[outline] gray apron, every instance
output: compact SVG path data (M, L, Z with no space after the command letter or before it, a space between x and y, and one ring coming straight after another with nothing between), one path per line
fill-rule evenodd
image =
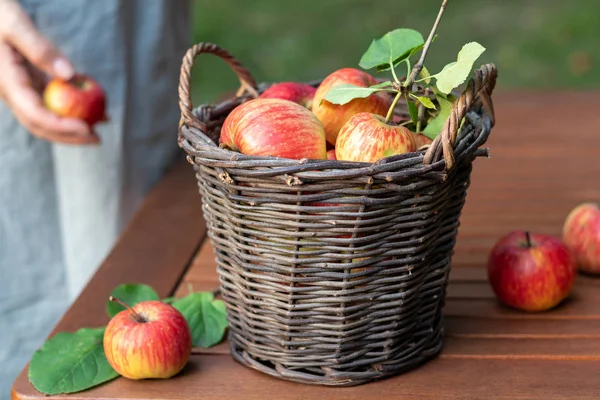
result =
M178 119L177 88L181 59L190 44L190 3L184 0L23 0L22 4L40 31L57 45L70 59L78 71L88 73L100 82L107 92L110 122L96 127L102 143L94 147L79 147L51 144L33 137L17 122L4 104L0 102L0 364L0 399L9 399L11 384L32 354L42 343L72 300L77 296L109 251L150 188L158 181L175 156L180 155L176 139Z

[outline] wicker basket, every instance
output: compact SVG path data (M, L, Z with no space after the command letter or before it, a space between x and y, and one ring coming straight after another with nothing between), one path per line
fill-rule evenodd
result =
M217 143L223 120L233 108L265 89L268 85L257 85L249 72L226 51L211 43L199 43L188 50L183 60L179 93L182 116L179 133L179 143L194 166L209 236L214 248L222 295L228 309L230 346L233 357L242 364L276 377L304 383L343 386L357 385L407 371L438 355L443 345L442 309L459 220L469 184L473 159L489 154L484 144L495 121L491 97L497 75L495 65L485 65L478 69L459 98L443 131L428 149L383 159L373 164L331 160L296 160L242 155L219 147ZM242 86L237 96L221 103L193 108L190 99L190 73L195 57L202 53L212 53L226 61L238 75ZM406 105L399 104L396 113L405 114ZM464 116L466 121L457 136L457 129Z

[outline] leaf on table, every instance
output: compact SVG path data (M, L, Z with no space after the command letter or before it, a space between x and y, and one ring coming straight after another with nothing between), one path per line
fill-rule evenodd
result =
M191 331L193 344L196 346L207 348L215 345L222 341L225 332L228 325L226 308L223 300L214 300L213 294L209 292L194 292L183 298L174 301L172 305L182 313L186 319Z
M399 28L387 33L380 38L373 40L366 52L364 53L359 62L359 66L364 69L370 69L374 67L380 67L387 70L391 64L396 65L411 55L414 50L424 44L423 36L417 31L411 29Z
M340 84L331 88L327 93L323 99L332 103L337 104L344 104L349 102L354 99L359 98L365 98L374 93L378 91L383 91L387 90L380 87L362 87L351 84Z
M139 302L153 300L160 300L159 296L151 286L144 284L123 284L116 287L111 293L112 296L122 301L132 307ZM124 307L115 302L108 300L106 305L107 313L111 318L119 312L125 309Z
M61 332L46 341L41 348L34 353L29 366L28 376L31 383L38 391L50 395L65 393L72 393L84 390L113 379L120 375L109 365L104 352L103 343L104 327L100 328L83 328L73 333L69 332Z
M440 111L437 116L428 121L427 125L421 133L430 138L433 139L440 133L446 121L449 117L453 108L454 104L441 96L436 96L439 106Z
M476 60L486 49L477 42L470 42L463 46L457 57L457 61L448 64L437 74L433 76L437 79L436 86L442 93L447 94L464 82L470 73L473 65Z

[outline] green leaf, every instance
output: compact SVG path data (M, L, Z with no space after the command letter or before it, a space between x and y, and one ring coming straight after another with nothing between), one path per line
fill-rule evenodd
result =
M417 124L418 118L418 111L417 107L415 103L410 101L407 101L407 105L408 109L411 119L414 124Z
M393 63L394 67L398 65L405 60L405 59L410 58L415 54L421 51L424 47L424 43L412 49L407 53L396 59ZM386 63L388 64L377 66L377 71L379 72L383 72L391 69L390 67L390 63ZM438 35L436 33L432 39L431 43L435 42L436 38L437 40Z
M344 104L349 102L354 99L359 98L365 98L374 93L378 91L384 91L388 89L377 88L375 87L362 87L350 84L341 84L333 87L328 91L324 98L326 100L332 103L337 104Z
M171 304L177 299L174 297L169 297L162 299L162 303L163 302L167 304Z
M433 103L428 97L422 96L415 96L418 101L422 104L429 109L436 109L436 107Z
M421 133L430 138L433 139L440 133L446 121L449 117L454 104L442 97L436 96L438 102L440 107L440 111L437 116L430 120L425 128Z
M84 390L113 379L120 375L109 365L104 352L103 343L104 327L100 328L82 328L74 333L68 332L60 332L45 342L41 348L34 353L29 366L28 376L31 383L38 391L50 395L65 393L72 393Z
M368 88L375 89L388 88L392 88L392 82L390 81L384 81L384 82L374 85L373 85Z
M395 65L411 55L411 51L418 47L423 45L424 41L423 36L417 31L410 29L400 28L389 32L380 38L373 40L366 52L364 53L359 62L359 66L364 69L368 69L381 66L389 68L390 63Z
M423 66L419 74L420 78L422 78L424 83L428 85L429 84L431 80L431 76L429 72L425 66Z
M465 44L459 53L456 61L446 65L441 72L435 75L437 82L436 87L443 93L447 94L464 82L470 73L473 65L476 60L486 49L477 42L471 42L466 44Z
M139 302L151 300L160 300L159 296L153 288L145 284L123 284L116 287L111 293L112 296L124 302L128 305L132 307ZM109 300L106 307L108 314L111 318L119 312L125 309L125 308L115 302Z
M214 300L213 294L209 292L196 292L175 301L172 305L182 313L186 319L190 328L194 345L206 348L216 345L222 340L228 324L226 308L222 300Z

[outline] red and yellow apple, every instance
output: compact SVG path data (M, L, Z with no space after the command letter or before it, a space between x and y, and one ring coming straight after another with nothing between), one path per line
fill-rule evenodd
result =
M180 372L187 362L191 353L192 344L190 328L184 316L174 307L161 301L148 301L140 302L132 308L118 301L127 308L111 318L105 330L103 343L106 357L111 366L122 376L135 380L153 378L169 378Z
M563 240L570 251L574 259L578 269L583 272L593 274L600 274L600 205L597 203L587 202L578 205L570 211L565 220L562 234Z
M426 136L424 134L411 132L411 133L413 133L414 142L415 140L416 149L420 149L424 146L429 145L433 142L433 140Z
M267 88L258 98L277 98L291 101L301 105L310 110L312 106L313 99L316 92L316 88L307 84L295 82L279 82L281 83L276 83Z
M365 162L374 162L382 158L394 155L415 151L416 147L413 135L408 129L402 126L392 125L385 122L385 118L379 115L367 112L361 112L352 116L340 130L335 144L336 158L339 160Z
M329 90L335 86L342 84L350 84L362 87L368 87L379 83L375 78L366 72L352 68L343 68L335 71L328 75L321 83L318 87L313 100L312 110L319 119L323 123L327 137L328 143L335 144L338 133L344 124L354 115L361 112L368 112L380 115L385 116L391 106L392 100L389 94L385 92L376 92L365 98L356 98L345 104L334 104L324 99Z
M221 130L220 143L235 151L248 155L267 156L295 159L327 159L325 131L322 124L310 110L292 101L280 99L264 99L258 98L243 103L238 106L226 117Z
M327 151L327 159L330 160L337 160L335 152L335 149L332 149Z
M100 84L90 77L86 75L81 74L76 76L69 80L65 80L58 78L53 78L46 86L43 93L43 98L45 106L51 111L59 116L64 117L79 119L84 121L91 126L99 122L107 121L106 108L106 99L104 91Z
M502 237L491 250L488 261L487 268L489 282L495 294L502 303L513 308L531 312L548 310L558 305L570 294L576 278L576 267L567 247L559 238L543 234L531 234L523 231L513 231Z

